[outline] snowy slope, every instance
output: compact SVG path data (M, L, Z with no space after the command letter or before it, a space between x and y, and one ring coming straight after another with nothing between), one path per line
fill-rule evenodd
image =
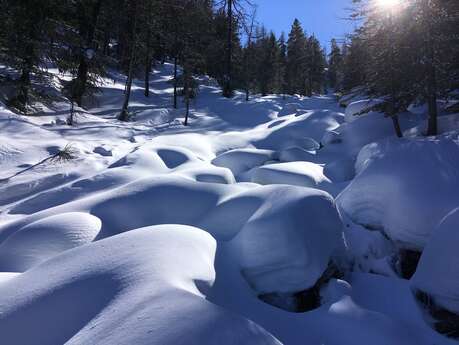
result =
M153 72L150 98L143 97L142 80L134 83L131 110L135 115L131 123L116 121L124 89L124 77L114 72L104 81L102 92L86 110L80 109L75 128L62 124L69 105L62 102L34 117L20 117L0 107L0 332L8 345L101 344L318 344L336 345L375 344L455 344L430 328L410 289L414 283L396 277L392 263L398 245L427 249L416 277L422 282L435 263L428 249L432 228L459 204L457 198L446 193L457 187L457 133L435 139L394 140L391 121L378 112L356 117L347 123L334 96L294 97L254 97L247 103L240 92L230 101L220 96L221 90L204 77L188 128L183 125L183 105L177 110L171 108L171 65L166 64ZM294 313L284 307L290 303L302 303L315 292L319 303L306 312ZM423 125L415 116L402 119L402 126L414 136ZM425 289L433 294L458 288L455 278ZM70 144L75 158L66 162L49 158ZM267 295L277 300L272 306L257 297ZM442 237L430 246L440 246Z

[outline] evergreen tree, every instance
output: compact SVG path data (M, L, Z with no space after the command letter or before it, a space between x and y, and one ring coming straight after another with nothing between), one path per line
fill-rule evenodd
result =
M0 41L2 43L0 57L2 62L16 69L19 73L19 78L15 80L16 88L16 94L9 99L9 104L21 111L26 112L30 99L31 79L33 74L39 75L41 72L41 65L51 56L52 37L54 37L55 25L56 21L52 20L53 9L60 5L53 0L23 0L19 1L15 0L2 0L1 7L2 17Z
M328 74L327 72L328 86L335 90L340 90L342 87L342 69L343 59L340 47L338 45L336 39L332 39L331 44L331 51L328 57Z
M307 40L304 32L298 19L295 19L288 39L287 46L286 80L287 90L289 94L304 94L306 77L305 70L306 72L306 54Z
M284 98L287 91L286 66L287 64L287 45L285 37L285 33L282 33L278 41L279 52L278 56L276 76L276 83L278 87L277 92L282 94Z

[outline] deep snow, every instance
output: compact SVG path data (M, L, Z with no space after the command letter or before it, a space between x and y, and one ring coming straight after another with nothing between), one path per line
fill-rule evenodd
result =
M171 65L166 64L152 73L152 98L144 98L140 80L135 82L131 107L133 122L121 123L115 119L122 102L124 77L113 72L88 110L79 109L75 128L63 124L69 105L61 100L35 117L16 116L0 104L0 342L13 345L92 344L318 344L336 345L375 344L455 344L430 328L428 315L416 301L412 290L420 287L451 311L457 312L458 269L446 269L444 263L457 258L455 231L459 201L452 191L459 189L459 153L456 114L441 118L443 135L425 140L418 137L424 122L422 114L406 114L400 119L408 139L394 139L390 120L375 112L353 117L365 100L349 106L345 116L333 94L308 98L271 96L254 98L248 103L240 92L231 100L223 99L213 80L203 77L189 127L183 127L183 109L171 109ZM311 290L331 266L340 272L320 285L320 306L307 312L293 313L263 302L257 296L271 293L285 305L294 295ZM394 263L399 247L425 249L418 270L411 282L398 277ZM67 162L49 159L68 144L76 158Z

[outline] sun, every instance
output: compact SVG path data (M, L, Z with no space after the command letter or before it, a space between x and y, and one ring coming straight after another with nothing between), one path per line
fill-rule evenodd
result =
M376 0L377 5L381 8L385 9L389 9L397 7L401 2L401 0Z

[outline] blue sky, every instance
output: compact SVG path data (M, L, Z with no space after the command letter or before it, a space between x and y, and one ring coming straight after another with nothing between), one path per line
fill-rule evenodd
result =
M268 30L272 30L278 34L285 30L287 35L295 18L299 19L308 34L314 34L328 49L330 40L334 37L344 37L345 34L353 31L354 25L352 22L342 19L348 16L346 9L350 7L351 0L252 0L258 7L257 14L258 22L265 25Z

